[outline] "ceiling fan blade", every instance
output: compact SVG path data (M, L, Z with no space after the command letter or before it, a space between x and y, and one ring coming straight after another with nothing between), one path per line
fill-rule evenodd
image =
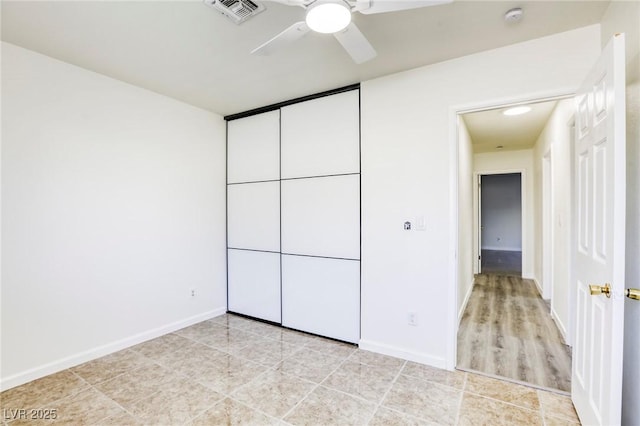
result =
M345 29L334 34L335 37L352 58L356 64L360 64L370 60L377 56L377 53L370 43L355 24L352 21Z
M454 0L358 0L355 9L361 13L366 14L373 14L391 12L412 9L450 3Z
M287 45L292 43L307 34L310 30L306 23L303 21L295 23L268 41L251 51L251 54L264 55L269 55Z

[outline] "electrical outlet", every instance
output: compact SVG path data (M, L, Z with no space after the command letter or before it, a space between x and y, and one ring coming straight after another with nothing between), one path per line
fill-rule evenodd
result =
M417 314L414 312L409 312L408 315L408 324L411 326L417 326L418 324L417 318Z
M195 297L196 293L195 289L192 288L190 291L191 291L191 297Z

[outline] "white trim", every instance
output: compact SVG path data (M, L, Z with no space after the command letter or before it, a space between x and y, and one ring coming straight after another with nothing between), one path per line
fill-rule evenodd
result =
M457 360L457 338L458 324L456 312L458 300L458 285L459 233L459 208L458 204L459 190L459 136L458 132L460 116L455 109L450 108L449 129L449 156L451 160L449 170L449 239L449 285L446 285L445 303L452 308L446 310L445 326L449 332L445 347L445 358L442 362L442 368L454 371ZM437 366L436 361L424 363Z
M25 371L5 378L1 379L0 384L0 390L4 391L6 390L43 377L113 353L152 339L200 322L222 315L226 312L226 307L219 307L219 308L181 320L156 328L139 333L129 337L84 351Z
M488 175L514 174L520 174L522 173L526 170L522 168L510 168L508 169L492 169L486 170L482 169L474 170L474 172L477 176ZM526 150L528 149L523 149Z
M523 267L526 265L525 259L529 259L530 254L526 248L530 240L526 238L526 229L528 224L526 215L528 207L526 198L527 192L527 176L526 169L520 168L512 168L514 169L486 170L482 169L473 171L479 183L481 176L486 175L519 174L521 179L521 189L520 187L521 197L521 247L515 250L511 250L508 248L495 248L481 247L481 241L477 242L479 243L478 252L473 254L476 258L481 255L481 250L492 250L521 251L521 271L523 275L530 272ZM481 200L474 200L473 208L477 217L480 217ZM481 223L477 223L476 235L479 240L481 237ZM534 216L529 219L534 221ZM529 266L534 268L533 264ZM532 234L531 238L535 238Z
M567 344L568 344L566 328L555 311L553 307L553 305L551 305L550 313L551 317L554 321L566 345Z
M462 319L462 317L467 306L472 292L475 284L475 276L471 284L468 289L463 302L459 311L458 312L458 327Z
M533 281L538 292L540 297L542 298L542 288L540 284L538 279L534 277L528 277L524 276L521 278L531 280Z
M512 247L501 247L487 246L485 247L481 247L481 250L504 251L521 252L522 252L522 248Z
M568 258L570 267L568 269L569 276L568 293L569 302L568 303L568 316L567 345L574 347L575 336L577 301L577 287L574 283L575 269L575 260L574 253L572 248L577 244L576 228L572 221L577 204L575 186L576 188L575 175L574 152L576 138L575 135L575 106L572 115L568 122L570 135L569 137L570 143L570 151L569 155L570 159L570 181L569 185L570 191L569 224L568 228L569 232L569 249Z
M481 226L482 220L481 213L482 209L481 202L482 198L481 175L474 173L472 163L472 171L474 191L472 193L472 211L473 217L472 219L471 230L474 235L474 243L472 248L473 270L473 274L480 274L482 266L481 252L482 250L482 230Z
M554 250L555 245L554 234L554 218L556 213L554 203L554 187L553 158L552 154L553 146L553 141L551 141L547 150L542 156L541 171L541 187L540 200L541 204L537 210L541 215L541 231L537 234L542 237L541 246L541 258L543 299L553 299L554 266L555 259Z
M492 100L462 104L450 107L450 111L455 115L459 115L476 112L513 107L523 104L527 104L565 99L575 96L575 89L568 89L548 90L533 93L519 97L510 97L496 98Z
M553 90L534 92L519 97L501 98L451 106L449 108L449 132L450 160L449 168L450 178L450 200L449 205L451 213L449 227L450 231L450 256L449 267L451 280L447 288L447 295L446 300L451 309L447 309L448 314L446 319L447 336L445 368L450 370L454 369L457 361L457 338L458 324L456 320L458 280L457 273L458 265L457 261L458 243L458 198L459 194L458 171L459 166L458 127L458 115L470 112L492 109L526 103L561 99L574 96L573 90ZM524 274L531 271L523 271Z
M458 312L458 324L460 324L462 317L467 306L475 284L475 276L471 284L468 289L462 304Z
M435 357L428 354L420 353L415 352L398 347L385 344L373 341L365 340L360 340L359 345L360 349L411 361L443 369L453 370L453 368L447 368L447 360L441 357Z

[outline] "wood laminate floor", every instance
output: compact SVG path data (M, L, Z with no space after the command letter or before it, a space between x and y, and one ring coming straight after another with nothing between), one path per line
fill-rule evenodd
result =
M532 384L537 386L569 392L571 375L571 353L551 317L546 303L540 296L533 281L512 275L482 274L476 277L475 283L461 322L458 334L458 368L486 373Z

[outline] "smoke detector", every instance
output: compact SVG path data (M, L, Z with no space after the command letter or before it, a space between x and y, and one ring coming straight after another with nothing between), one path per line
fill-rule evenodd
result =
M249 0L204 0L205 4L215 9L221 13L236 24L240 24L252 17L265 10L265 6L255 1Z
M523 12L522 8L515 8L508 10L504 15L504 20L508 23L513 23L517 22L521 20L523 16Z

